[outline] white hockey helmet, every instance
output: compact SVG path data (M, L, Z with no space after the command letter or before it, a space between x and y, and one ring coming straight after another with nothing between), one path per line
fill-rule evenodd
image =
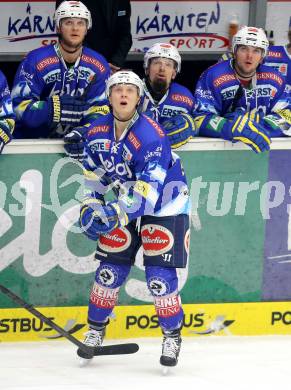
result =
M92 26L92 20L90 11L88 9L82 2L78 1L63 1L56 10L54 16L55 21L56 23L56 27L59 28L60 26L60 21L65 18L82 18L87 20L89 30Z
M140 97L143 95L144 91L143 83L139 76L132 71L126 70L121 70L114 73L114 74L110 76L106 83L106 96L109 97L111 87L118 84L131 84L136 86L138 90L138 93Z
M262 28L252 27L248 26L244 26L233 36L232 45L232 50L234 54L237 46L240 45L252 46L263 49L263 58L267 55L269 44L268 40L264 31Z
M157 43L148 49L144 56L144 67L145 71L148 68L150 59L159 57L171 59L176 63L176 69L177 73L179 73L181 69L181 57L176 47L168 43Z

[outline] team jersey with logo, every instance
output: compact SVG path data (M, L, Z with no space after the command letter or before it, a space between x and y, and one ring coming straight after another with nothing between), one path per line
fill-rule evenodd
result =
M57 44L43 47L31 51L19 66L14 82L12 93L12 99L17 119L16 128L16 136L20 138L25 137L31 137L36 138L44 136L60 137L71 130L70 125L64 128L60 125L56 128L51 128L52 124L48 114L48 106L47 99L53 95L62 95L67 94L73 96L79 97L83 96L90 105L87 116L84 118L84 122L93 115L96 107L104 104L105 100L105 82L110 74L110 69L108 64L104 57L91 49L84 47L80 56L72 67L68 67L61 55Z
M288 53L287 49L287 45L283 45L285 46L270 46L267 57L265 59L264 63L269 66L273 67L275 69L285 77L286 81L286 89L289 94L291 94L291 54Z
M194 103L194 99L192 93L185 87L177 83L172 82L168 90L159 102L155 103L153 98L147 88L145 82L144 83L145 92L140 104L139 109L141 112L145 112L147 113L152 112L155 114L149 116L153 117L158 123L162 124L166 120L178 114L183 113L191 113L193 109Z
M263 64L270 66L275 69L281 74L285 77L286 83L286 89L288 93L291 93L291 56L287 50L287 45L282 46L270 46L268 51L268 55L264 59ZM220 57L219 61L223 61L233 59L233 52L226 52Z
M180 158L172 151L167 137L161 127L154 121L145 115L136 113L120 139L116 142L114 127L114 119L111 113L95 120L88 129L86 146L87 158L84 163L86 183L86 191L88 195L100 199L109 189L113 189L118 199L119 206L127 213L130 221L144 215L165 216L188 214L189 210L189 197L187 184Z
M287 127L288 129L291 125L290 110L290 101L285 90L285 81L284 77L271 67L264 65L259 66L255 75L252 80L251 88L244 88L236 77L232 65L232 60L219 62L206 70L201 76L197 84L194 96L195 102L195 107L193 112L200 136L209 136L209 129L217 131L217 137L220 137L220 132L219 125L221 118L226 116L231 113L239 110L254 113L259 113L262 119L267 115L271 115ZM271 136L278 136L278 134L271 134Z

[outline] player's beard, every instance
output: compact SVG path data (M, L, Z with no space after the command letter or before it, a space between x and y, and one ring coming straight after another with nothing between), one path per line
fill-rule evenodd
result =
M164 93L168 90L169 86L166 80L160 80L156 79L152 81L152 88L155 92L159 94Z

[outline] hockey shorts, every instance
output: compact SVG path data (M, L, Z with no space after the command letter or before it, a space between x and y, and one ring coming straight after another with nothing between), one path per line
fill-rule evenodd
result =
M187 263L189 250L189 216L185 214L181 214L176 216L157 217L151 216L142 216L140 222L139 226L136 219L124 227L115 229L109 233L100 236L99 239L95 256L96 260L104 261L115 264L120 264L133 265L138 251L141 245L143 248L144 266L157 266L166 267L185 268Z

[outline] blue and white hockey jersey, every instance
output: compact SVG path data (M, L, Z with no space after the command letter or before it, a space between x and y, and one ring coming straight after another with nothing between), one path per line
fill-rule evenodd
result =
M152 111L154 115L148 115L161 124L166 120L178 114L183 113L187 113L191 114L194 106L194 99L192 94L189 89L177 83L172 82L168 90L159 102L156 103L148 90L145 81L144 84L144 88L145 92L139 106L139 111L144 112L148 114Z
M288 52L287 49L287 45L283 46L270 46L269 49L268 54L264 61L265 64L272 67L285 77L286 81L286 88L287 92L291 94L291 56Z
M229 114L238 110L254 113L259 113L262 122L266 116L271 115L273 121L278 123L287 129L291 127L290 101L285 90L285 81L284 77L271 67L264 65L258 67L250 88L244 88L236 77L232 64L231 58L230 60L219 62L206 70L201 76L197 84L194 96L195 102L195 107L193 113L197 127L201 136L220 137L221 123L222 125L221 117L225 117ZM284 134L280 131L269 136L280 136Z
M183 214L188 214L189 202L188 189L180 158L171 151L170 144L161 127L146 115L136 113L120 139L116 141L115 136L113 115L110 113L95 120L88 129L86 147L88 156L84 163L85 171L87 194L100 199L111 188L115 191L120 206L127 214L130 221L144 215L167 216Z
M110 74L110 69L108 64L104 57L91 49L84 47L81 55L72 67L68 67L61 55L57 44L43 47L34 50L29 53L19 66L14 82L12 93L12 98L17 120L16 127L16 137L23 138L56 137L60 137L72 129L67 125L64 130L61 125L54 129L50 128L52 124L48 114L48 104L46 99L54 95L61 95L68 94L72 96L80 97L85 93L84 99L91 105L86 118L84 118L85 122L94 114L96 107L101 105L106 104L105 95L105 82ZM92 83L87 89L88 83Z
M5 136L4 133L7 134L12 134L14 130L15 120L15 115L13 110L10 92L7 82L6 78L2 72L0 70L0 132L2 129L3 133L4 131L3 136Z

